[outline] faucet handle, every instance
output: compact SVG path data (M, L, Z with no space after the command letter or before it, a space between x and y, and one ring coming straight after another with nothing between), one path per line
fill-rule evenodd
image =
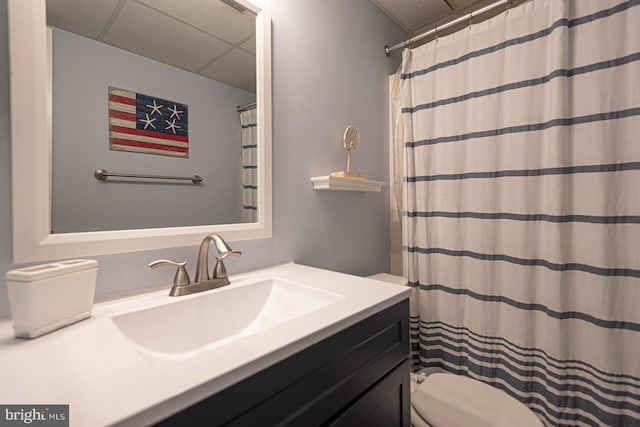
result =
M163 259L159 259L161 260L156 260L150 263L149 267L153 269L166 265L172 265L178 267L175 274L173 282L173 287L180 286L185 286L190 284L190 279L185 267L187 261L180 262L176 262L171 260Z
M231 256L239 256L243 253L240 251L231 250L221 253L216 256L216 263L213 270L213 279L226 279L228 282L228 276L225 265L224 265L223 261L226 257Z
M216 257L217 260L220 261L224 259L229 256L237 256L235 257L242 255L242 252L240 251L232 250L221 253L219 253Z
M223 261L226 257L231 256L239 256L243 253L240 251L232 250L225 240L220 236L216 234L210 236L214 243L218 252L216 256L216 263L213 270L213 279L224 279L228 282L228 277L226 269Z

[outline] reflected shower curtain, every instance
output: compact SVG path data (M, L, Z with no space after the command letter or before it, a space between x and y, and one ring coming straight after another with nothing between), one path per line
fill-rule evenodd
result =
M640 1L600 0L533 0L486 21L404 53L396 84L401 105L396 125L403 168L402 207L404 272L412 287L412 338L415 367L437 367L489 383L527 404L548 426L640 426Z
M242 171L243 175L242 182L242 222L257 222L257 119L257 111L254 107L253 109L240 112L241 132L240 131L241 151Z

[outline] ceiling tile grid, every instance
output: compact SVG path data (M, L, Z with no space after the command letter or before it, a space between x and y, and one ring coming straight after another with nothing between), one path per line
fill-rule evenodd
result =
M194 0L189 2L172 0L47 0L47 20L49 25L91 38L148 58L211 78L215 74L216 80L244 90L255 92L255 15L249 10L240 12L217 0ZM239 61L234 66L232 60ZM217 66L215 61L222 61Z
M125 50L174 66L194 72L212 60L229 50L233 46L208 34L195 29L156 11L133 2L127 2L104 35L102 41ZM189 42L185 46L185 39Z

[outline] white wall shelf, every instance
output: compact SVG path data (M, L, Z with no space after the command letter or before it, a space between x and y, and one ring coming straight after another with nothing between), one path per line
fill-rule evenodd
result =
M387 184L385 182L354 178L344 177L338 177L330 175L326 176L310 177L313 184L314 190L350 191L371 192L380 192L382 187Z

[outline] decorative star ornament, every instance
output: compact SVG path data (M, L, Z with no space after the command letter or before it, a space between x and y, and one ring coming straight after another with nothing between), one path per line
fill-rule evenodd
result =
M153 116L156 112L161 116L163 115L161 111L159 110L164 106L162 105L157 105L155 98L153 101L153 105L151 105L147 104L146 107L151 108L151 110L150 114Z
M173 108L168 108L168 109L171 113L170 118L174 118L174 115L179 121L180 119L180 114L181 114L185 111L181 110L178 110L176 105L174 103Z
M168 125L169 126L165 127L165 130L171 129L174 134L176 134L176 129L181 129L181 127L175 123L175 117L172 121L166 120L165 121Z
M140 121L144 123L144 129L146 130L148 126L150 126L154 129L156 129L155 125L152 123L157 119L155 118L150 118L148 113L145 113L146 118L137 119Z

